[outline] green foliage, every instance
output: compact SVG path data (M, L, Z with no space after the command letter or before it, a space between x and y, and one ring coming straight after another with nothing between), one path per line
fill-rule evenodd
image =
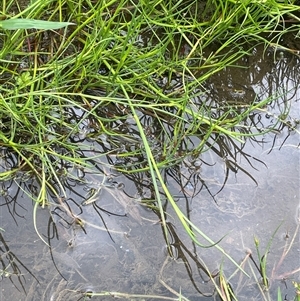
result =
M162 197L167 198L186 232L194 242L203 247L215 246L223 254L233 261L225 251L194 225L180 209L165 183L162 174L164 168L180 163L188 156L199 155L208 148L205 143L216 137L223 136L242 143L246 139L273 130L269 128L254 133L245 125L248 117L254 110L262 110L276 95L264 100L254 100L239 109L229 104L223 107L202 101L205 81L228 66L233 66L238 59L249 54L258 43L275 46L286 31L299 32L297 13L299 7L291 2L267 0L227 1L178 1L160 0L138 1L117 0L107 1L34 1L24 8L17 0L7 0L0 13L9 19L0 21L1 32L0 69L1 85L0 90L1 146L16 155L20 162L8 170L1 170L0 180L12 179L20 172L36 177L41 189L36 197L35 216L39 205L46 206L48 191L58 194L52 184L54 178L58 182L63 171L60 167L61 162L66 162L72 166L91 167L90 159L113 154L126 159L131 163L117 166L120 172L128 173L149 172L154 189L156 210L160 212L165 237L168 237ZM108 150L101 152L97 149L87 157L81 153L87 146L74 138L82 137L93 140L98 145L106 144ZM263 275L266 275L267 251L263 257L259 255L258 244L256 240L257 249ZM137 133L125 132L120 129L130 123L136 124ZM286 18L296 21L287 29L282 21ZM150 139L149 130L151 126L156 127L155 137ZM49 31L67 26L67 30L60 32ZM199 143L195 145L191 137L199 137ZM227 289L226 280L222 278L223 288ZM202 238L207 244L199 243Z
M42 188L36 202L45 204L46 189L52 189L48 179L56 175L51 161L61 158L75 164L85 164L86 160L79 156L80 145L69 141L71 136L80 134L80 123L88 121L96 128L86 134L88 138L99 139L99 134L105 134L112 150L123 143L124 135L111 127L111 121L121 124L132 115L139 130L139 138L125 134L127 139L144 145L131 151L124 151L120 156L127 158L145 157L145 159L129 166L119 166L120 171L127 173L150 171L161 216L164 222L163 210L160 199L160 186L174 208L181 222L191 238L197 241L194 231L199 233L178 208L163 181L160 169L179 163L187 156L204 152L206 142L216 135L223 135L240 142L254 134L243 125L250 113L265 106L271 99L251 103L239 109L230 106L218 109L212 114L211 104L201 101L202 92L201 85L211 76L247 54L257 41L266 42L262 34L273 32L276 40L285 32L280 22L284 16L296 18L293 13L299 8L291 4L275 3L271 1L224 2L214 1L207 2L204 11L198 1L177 1L174 5L169 1L154 0L134 2L128 1L81 1L75 2L36 1L22 10L11 1L2 13L7 16L14 15L16 17L0 22L2 29L25 29L27 30L2 33L3 45L0 54L1 65L0 72L6 79L1 89L0 115L6 117L2 126L11 130L0 132L1 145L10 149L18 155L38 178ZM156 142L162 145L158 152L154 142L149 142L146 125L139 119L142 113L149 118L155 116L159 133ZM82 112L82 116L74 123L67 118L67 111L74 109ZM30 29L56 29L77 23L63 32L37 32ZM12 177L18 172L18 168L0 173L2 179ZM112 117L107 114L112 106L119 112ZM196 135L201 142L195 146L190 138ZM55 151L62 148L67 150L67 157ZM207 46L213 46L215 51L206 54ZM58 22L47 21L47 17L53 19L61 20ZM183 155L179 149L186 149ZM42 163L37 167L37 160ZM288 30L294 30L293 25Z

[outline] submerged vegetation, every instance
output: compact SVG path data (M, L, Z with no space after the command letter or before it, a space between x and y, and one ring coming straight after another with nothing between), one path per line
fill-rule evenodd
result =
M264 45L265 51L274 51L274 60L282 50L298 56L297 50L283 41L286 33L298 39L300 18L298 1L234 1L158 0L138 1L48 0L40 1L8 0L2 2L0 28L0 137L1 163L0 178L2 183L17 183L22 191L31 197L34 202L34 216L35 224L39 206L56 206L50 214L62 216L68 225L75 223L84 228L85 223L80 216L81 204L76 201L68 201L67 189L71 189L71 183L90 183L90 174L110 175L109 169L120 172L139 182L139 196L142 204L154 210L160 217L165 239L169 245L170 231L166 221L165 206L166 201L172 206L180 222L194 243L204 247L214 246L233 261L218 244L207 236L182 212L165 182L165 177L175 165L186 164L187 157L192 165L198 160L204 165L201 155L211 149L226 162L226 170L238 170L255 180L244 168L236 163L236 154L230 152L222 153L221 146L232 145L241 151L239 155L247 157L243 152L244 139L253 139L269 132L279 131L285 127L294 132L297 121L287 120L289 104L284 102L280 112L273 113L268 105L289 91L279 86L266 100L256 98L244 100L237 98L211 102L207 100L207 81L224 68L235 65L238 59L250 56L258 45ZM236 299L221 272L215 283L222 300ZM92 187L82 205L92 205L100 216L101 209L93 201L100 188ZM3 184L1 192L11 213L15 214L15 207L7 194L9 184ZM267 113L274 117L274 121L267 127L263 127L259 120L259 113ZM47 31L46 21L66 22ZM267 256L263 257L258 254L261 267L265 266ZM18 23L14 20L27 19L34 25ZM146 198L143 193L145 186L152 194ZM233 87L231 93L243 93L242 89ZM101 186L111 185L103 179L98 182ZM267 277L263 269L262 274L265 286ZM31 20L42 20L39 26ZM36 232L44 239L36 225ZM243 269L236 262L237 269Z

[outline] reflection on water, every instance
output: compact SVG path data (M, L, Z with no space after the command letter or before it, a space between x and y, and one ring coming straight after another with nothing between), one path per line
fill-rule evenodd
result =
M26 280L23 271L31 276L38 282L38 280L26 266L22 262L10 249L2 234L0 232L0 236L1 248L0 246L1 258L0 260L1 264L1 277L9 280L17 290L26 293L25 287L24 287Z
M153 295L149 300L174 300L179 291L190 300L218 300L213 281L220 282L220 269L229 280L233 290L240 300L262 300L262 292L257 284L261 277L259 262L254 242L254 235L259 241L259 249L264 254L273 235L272 244L268 253L268 271L271 296L276 296L278 286L289 301L294 295L292 280L299 281L299 232L299 98L299 58L288 53L265 52L262 59L262 49L255 49L252 56L239 62L244 68L229 68L217 74L206 83L206 91L193 100L195 104L210 103L213 118L218 118L231 107L230 114L237 115L253 102L271 98L266 108L252 113L247 120L241 120L238 130L243 135L250 133L265 133L248 139L243 143L220 134L212 133L207 143L200 148L203 132L188 137L176 151L170 150L176 164L162 170L165 181L179 206L196 226L216 241L226 235L220 244L237 262L241 263L249 277L239 271L215 249L198 247L187 238L168 202L164 204L171 245L171 249L166 252L150 174L146 172L138 172L125 176L116 170L125 165L128 171L146 166L146 158L140 147L140 137L132 119L128 118L122 123L112 122L112 126L124 133L122 141L97 134L92 120L82 122L82 136L72 137L74 143L82 143L85 147L81 154L86 158L93 158L94 152L105 153L103 157L88 160L90 168L81 168L62 161L55 166L58 178L52 179L45 209L38 208L36 218L32 218L32 201L39 193L40 183L25 169L13 179L1 183L1 228L6 229L0 236L2 289L0 297L4 300L84 300L86 294L104 292L98 300L113 300L115 295L124 299L130 294ZM159 162L163 161L159 142L174 132L171 121L166 119L164 124L158 124L149 112L143 112L141 119L145 127L154 156ZM2 149L1 172L10 169L19 164L17 156ZM121 157L122 150L131 151L131 157ZM282 221L282 226L274 233Z

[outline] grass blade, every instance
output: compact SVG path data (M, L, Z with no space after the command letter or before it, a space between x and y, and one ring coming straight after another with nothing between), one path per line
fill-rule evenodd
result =
M0 28L2 28L7 30L28 29L33 29L52 30L62 28L71 25L75 25L74 23L68 22L63 22L47 21L43 20L27 19L9 19L0 22Z

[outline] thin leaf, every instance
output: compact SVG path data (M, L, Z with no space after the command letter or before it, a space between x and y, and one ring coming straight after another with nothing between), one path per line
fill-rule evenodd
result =
M57 29L68 26L69 25L75 25L74 23L68 22L58 22L41 20L27 19L9 19L0 22L0 26L4 29L10 30L25 29L41 29L50 30Z
M277 297L277 301L282 301L282 299L280 287L278 287Z

